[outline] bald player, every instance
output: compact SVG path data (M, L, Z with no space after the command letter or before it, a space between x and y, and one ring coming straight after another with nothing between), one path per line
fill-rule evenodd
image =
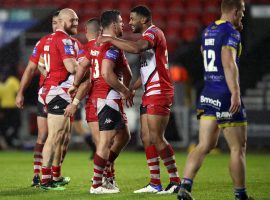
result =
M67 93L68 88L71 86L74 78L74 74L78 65L76 59L79 54L80 45L77 40L73 39L71 35L77 34L78 20L77 14L71 9L65 8L60 11L59 18L60 25L54 34L50 38L46 40L44 48L44 60L47 73L47 77L40 92L41 100L44 105L45 105L48 112L48 136L43 149L43 155L42 178L40 188L47 190L64 190L65 188L56 184L59 180L61 176L60 165L61 164L62 152L61 148L66 138L70 135L71 125L70 118L64 116L64 111L67 105L71 102L71 98Z

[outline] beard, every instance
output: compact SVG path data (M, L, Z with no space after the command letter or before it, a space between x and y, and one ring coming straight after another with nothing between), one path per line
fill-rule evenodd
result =
M236 25L236 29L240 32L243 30L243 25L241 21Z
M65 33L66 31L69 35L73 35L77 34L77 26L73 26L75 25L71 26L73 25L67 26L65 23L64 27Z

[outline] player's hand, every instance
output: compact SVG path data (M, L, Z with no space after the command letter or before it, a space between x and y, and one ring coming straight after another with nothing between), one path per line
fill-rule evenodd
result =
M73 117L77 109L77 106L71 103L71 104L68 105L65 110L64 115L66 117Z
M97 39L96 44L97 42L97 46L98 46L102 43L110 42L112 38L111 36L104 36L100 35Z
M16 106L21 109L23 108L24 102L24 96L22 94L18 93L16 97Z
M73 85L68 89L68 93L71 97L71 98L75 97L76 93L77 93L78 87L77 87Z
M129 98L127 99L126 100L126 105L128 108L133 106L134 104L133 99L135 95L136 91L132 89L130 90L131 92L131 94Z
M131 91L129 89L125 89L125 91L124 92L120 92L120 93L122 97L122 99L126 100L130 98L131 94Z
M231 105L229 111L230 113L234 114L240 111L241 102L240 95L239 93L234 93L236 94L232 94L231 97Z

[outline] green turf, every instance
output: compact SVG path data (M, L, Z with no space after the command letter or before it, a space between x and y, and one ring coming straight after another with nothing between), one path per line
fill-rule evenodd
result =
M68 200L91 199L115 199L119 200L140 199L150 199L154 200L159 199L176 199L176 195L166 195L161 196L154 194L133 194L133 190L137 189L147 184L148 180L148 170L146 166L145 156L143 152L124 152L119 158L116 163L117 182L118 182L121 192L117 194L107 195L93 195L89 194L90 180L92 173L92 162L88 160L89 154L85 152L69 152L64 163L62 170L63 175L71 177L71 181L64 191L43 191L37 188L30 188L33 170L32 161L32 152L0 152L0 199L6 200L25 199L29 200L62 199ZM193 189L193 194L196 200L233 200L233 190L230 178L228 174L228 154L220 154L218 155L209 155L206 160L197 177ZM249 194L253 196L257 200L270 200L270 154L249 154L247 158L247 185ZM183 165L186 158L186 154L177 153L176 158L180 173L182 176ZM164 187L168 182L167 175L162 166L162 180Z

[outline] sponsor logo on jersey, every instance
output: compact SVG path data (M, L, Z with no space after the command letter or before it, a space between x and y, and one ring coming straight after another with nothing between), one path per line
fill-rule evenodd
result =
M45 45L43 49L45 51L49 51L50 47L49 45Z
M72 45L64 45L65 54L68 55L75 55L74 49Z
M35 46L32 53L32 57L33 55L35 57L37 54L37 48Z
M228 40L228 44L226 45L231 46L237 48L238 44L239 43L234 40L236 39L231 38Z
M232 114L228 112L216 112L216 117L219 119L231 119L232 118Z
M214 99L207 97L201 96L200 98L200 102L203 103L209 104L213 105L217 107L221 107L221 103L218 99Z
M91 50L90 53L90 55L94 56L98 56L99 55L99 51L95 50Z
M119 50L111 48L112 49L109 49L106 53L105 58L107 58L111 59L115 61L117 60L119 54Z
M215 42L215 39L211 38L209 39L205 39L205 46L214 46Z

